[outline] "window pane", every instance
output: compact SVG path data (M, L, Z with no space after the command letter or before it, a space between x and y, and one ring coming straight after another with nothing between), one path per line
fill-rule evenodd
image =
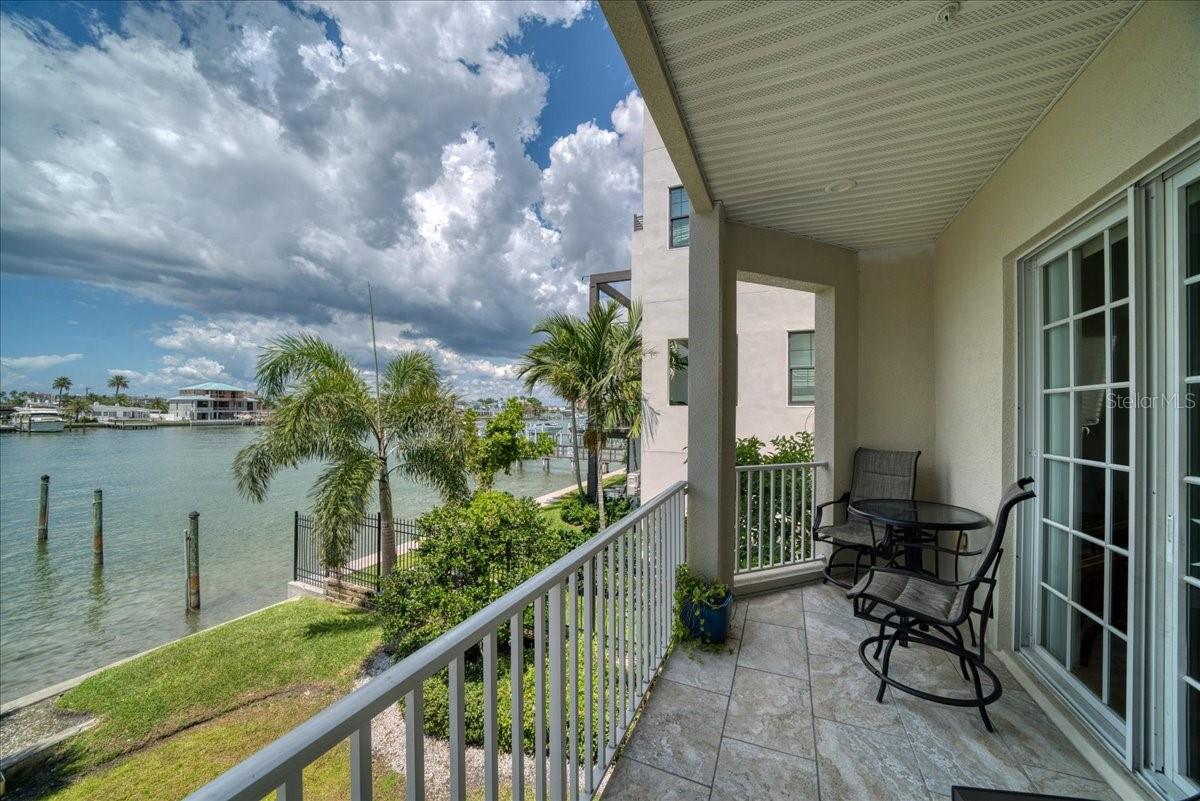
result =
M1108 636L1109 646L1109 692L1108 705L1120 716L1124 719L1125 713L1127 649L1125 641L1109 632Z
M1187 289L1187 331L1186 336L1188 344L1187 371L1189 376L1200 375L1200 282L1190 284Z
M1105 322L1103 313L1097 313L1081 319L1075 325L1076 334L1075 353L1075 385L1091 385L1104 383L1106 372Z
M1187 489L1188 502L1188 509L1186 525L1187 547L1187 573L1193 577L1200 578L1200 485L1189 485Z
M1044 373L1044 380L1046 388L1058 388L1066 386L1069 380L1069 356L1068 325L1064 324L1047 330L1045 334Z
M1101 619L1104 614L1105 562L1105 548L1081 537L1071 536L1074 562L1073 567L1071 599Z
M1186 224L1187 276L1200 275L1200 182L1194 182L1186 188Z
M1127 630L1128 604L1128 558L1116 553L1111 553L1111 582L1108 620L1109 624L1123 632Z
M1066 655L1066 620L1067 608L1065 602L1047 590L1042 589L1041 620L1040 640L1042 645L1050 651L1060 663L1065 663Z
M1044 582L1064 595L1068 593L1067 582L1067 540L1070 535L1063 531L1052 526L1043 524L1042 558L1043 562L1042 570Z
M1200 477L1200 385L1193 384L1187 386L1187 393L1179 399L1181 404L1190 404L1191 408L1187 410L1185 423L1188 429L1186 444L1187 452L1185 460L1187 474L1193 476Z
M1125 304L1115 308L1111 312L1112 362L1112 382L1118 382L1129 381L1130 340L1129 335L1129 305Z
M683 247L688 245L690 240L690 220L689 216L671 220L671 247Z
M1087 616L1077 610L1072 610L1074 628L1071 672L1097 696L1102 696L1103 668L1104 632L1103 627Z
M1188 583L1186 587L1187 599L1186 603L1187 629L1186 635L1187 639L1187 665L1186 669L1189 676L1200 681L1200 589Z
M1111 462L1124 465L1129 465L1130 433L1129 427L1130 421L1130 408L1131 403L1128 390L1111 390L1106 401L1106 409L1112 420L1112 451Z
M1045 266L1043 273L1044 314L1044 323L1051 323L1066 317L1068 313L1068 305L1067 256L1064 254Z
M1070 496L1069 483L1069 467L1067 463L1045 459L1045 484L1043 496L1044 513L1047 518L1063 525L1069 525L1068 510Z
M688 348L686 339L677 339L668 341L668 363L669 405L687 405L688 399Z
M1104 264L1104 239L1102 234L1085 243L1079 250L1079 266L1075 284L1075 313L1081 312L1104 305L1105 293Z
M1127 550L1129 542L1129 474L1123 471L1113 470L1111 474L1112 488L1112 510L1111 543Z
M1200 741L1200 691L1183 684L1182 690L1187 696L1187 731L1186 735L1189 746L1186 750L1187 754L1186 774L1194 780L1200 780L1200 749L1197 745Z
M1102 462L1106 460L1105 392L1100 389L1075 393L1077 404L1076 414L1077 428L1077 446L1076 455L1080 458Z
M815 402L815 370L811 368L798 368L790 370L790 391L789 402L793 404L810 403Z
M793 368L814 366L813 339L813 332L789 332L789 367Z
M1076 484L1074 528L1103 542L1105 535L1105 472L1104 468L1082 465L1075 465Z
M1070 440L1069 407L1070 395L1065 393L1056 393L1045 395L1044 447L1046 453L1065 456L1069 456Z
M1128 245L1127 224L1123 222L1109 231L1110 248L1110 266L1111 300L1118 300L1128 297Z

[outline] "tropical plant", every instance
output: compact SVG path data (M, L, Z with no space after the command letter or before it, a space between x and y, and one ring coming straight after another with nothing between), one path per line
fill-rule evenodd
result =
M688 564L680 564L676 571L676 583L674 595L675 611L673 626L673 637L676 643L691 648L699 647L711 650L729 650L722 642L713 642L707 627L701 607L719 608L726 602L730 594L728 586L722 583L707 580L692 571ZM684 625L684 618L688 618L689 625ZM699 636L692 633L694 628Z
M577 405L582 400L583 388L578 370L580 320L568 314L558 313L539 321L531 332L544 335L544 339L531 347L519 363L517 376L523 379L527 388L531 391L540 386L552 391L568 403L570 408L572 461L578 492L584 494L579 454Z
M623 428L631 438L638 435L642 418L641 365L642 360L641 305L634 302L624 320L621 316L621 306L615 303L600 303L590 308L578 330L578 368L588 415L583 442L597 461L610 433ZM596 492L600 530L607 526L604 492L601 480Z
M541 384L556 392L572 406L572 442L577 440L576 404L582 401L587 408L587 423L584 433L584 445L597 461L609 434L618 429L626 429L629 436L637 436L642 420L641 370L642 348L640 304L634 303L623 320L617 303L600 303L590 308L586 318L578 319L565 314L553 315L539 322L532 331L546 336L532 347L521 362L518 373L530 388ZM606 525L605 501L602 486L595 489L601 529ZM577 448L574 457L578 490L583 493Z
M418 519L419 541L417 558L386 577L376 603L386 639L401 657L415 651L498 598L565 553L575 544L562 529L552 525L533 500L498 491L478 491L466 505L449 505L435 508ZM507 631L499 633L504 641Z
M521 459L527 460L553 456L556 449L556 444L553 436L545 432L540 432L533 438L525 438L521 440Z
M73 383L69 377L65 376L59 376L53 380L52 385L51 383L52 388L58 391L58 398L60 402L64 394L69 391Z
M91 409L91 405L86 398L78 397L68 399L65 405L66 412L71 415L74 421L78 422L82 416L86 415Z
M501 470L508 474L513 463L522 458L524 439L523 405L518 398L510 398L503 409L486 423L482 436L478 431L475 412L467 411L464 415L464 433L467 445L467 466L476 481L477 489L490 490L494 483L495 474Z
M128 378L121 374L114 374L107 379L107 387L114 389L115 396L119 398L123 390L127 390L130 386Z
M238 452L233 465L238 489L244 497L262 503L273 475L283 467L295 467L304 460L321 460L327 465L312 489L316 530L327 566L342 567L348 557L351 528L365 510L374 483L377 487L381 527L380 574L388 576L396 562L396 545L390 480L394 471L434 486L448 504L462 502L468 494L463 430L455 396L446 389L429 354L417 351L402 353L380 371L376 360L374 387L369 386L349 357L322 339L310 335L284 336L269 343L257 360L258 394L275 409L261 436Z

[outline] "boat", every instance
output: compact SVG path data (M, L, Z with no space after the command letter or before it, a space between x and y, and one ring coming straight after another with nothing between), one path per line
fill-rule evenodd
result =
M12 418L16 430L31 433L38 433L61 432L66 428L66 421L59 412L57 406L32 404L16 408Z

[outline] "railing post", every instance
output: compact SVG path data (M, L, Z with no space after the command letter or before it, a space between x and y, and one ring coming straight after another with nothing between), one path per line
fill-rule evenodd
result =
M367 720L361 727L352 732L349 739L350 755L350 779L351 801L372 801L373 790L372 781L371 734L371 721Z
M382 546L382 530L381 513L376 513L376 525L375 529L376 537L375 546L376 560L377 558L374 582L374 588L377 593L380 591L382 582L382 565L383 561Z
M294 513L293 528L293 581L299 580L299 517L300 513L297 509Z

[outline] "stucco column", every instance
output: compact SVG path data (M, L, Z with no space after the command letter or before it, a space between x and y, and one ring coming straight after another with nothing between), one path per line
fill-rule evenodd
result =
M689 483L687 560L692 569L706 577L732 585L735 518L735 430L737 389L736 310L736 271L726 255L725 217L723 205L719 201L709 213L692 212L689 249L688 364L688 433L687 474Z

